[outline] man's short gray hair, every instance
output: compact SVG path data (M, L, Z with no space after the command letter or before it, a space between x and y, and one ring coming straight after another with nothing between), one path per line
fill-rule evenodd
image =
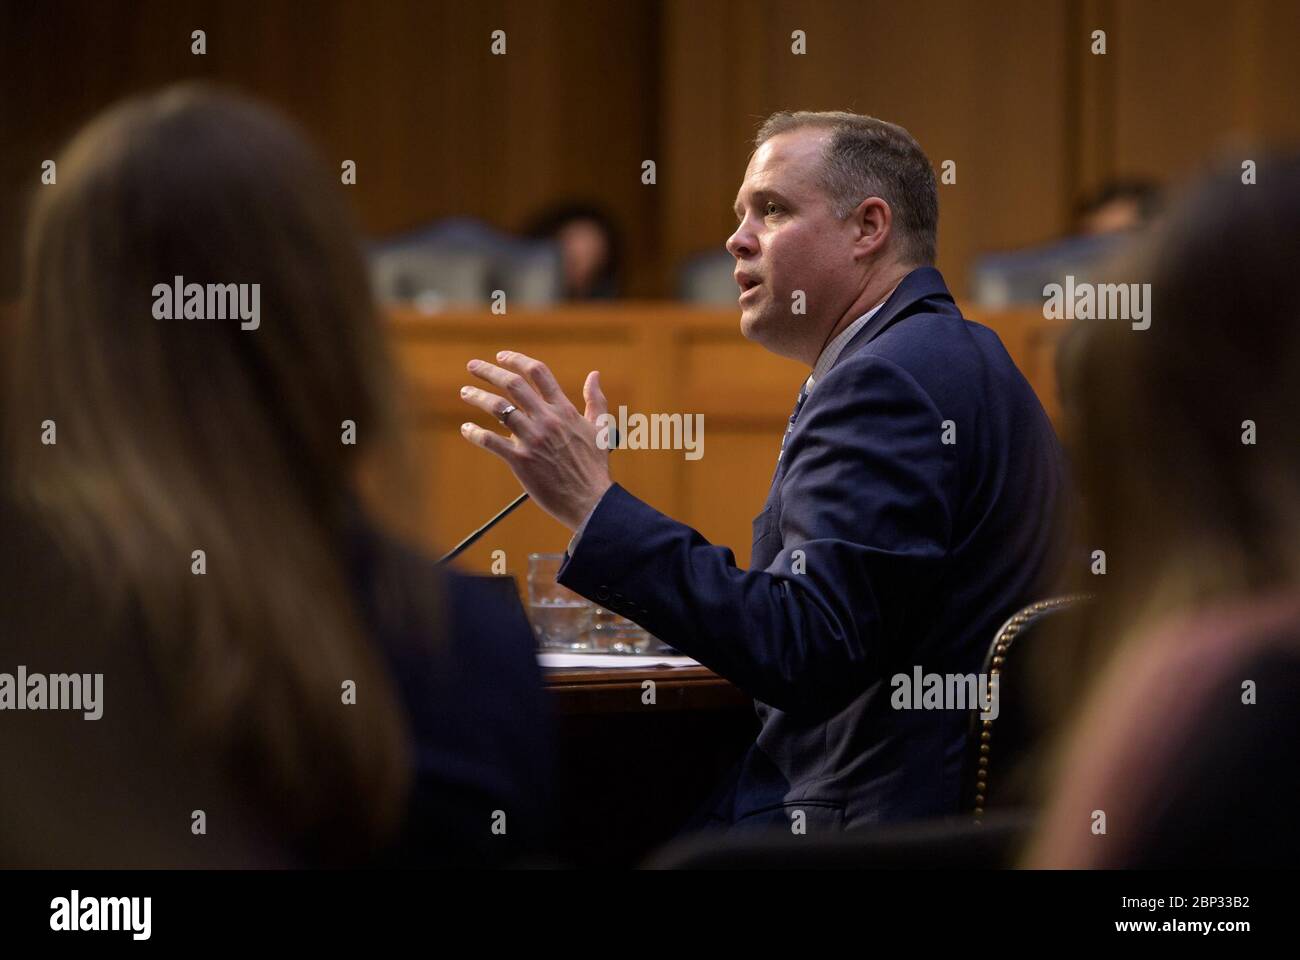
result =
M935 262L938 212L936 177L927 157L913 136L901 126L868 116L838 111L783 111L770 115L756 134L755 148L778 134L805 127L825 128L832 134L824 158L821 181L838 217L848 217L865 198L876 196L889 203L901 242L899 252L902 261L929 266Z

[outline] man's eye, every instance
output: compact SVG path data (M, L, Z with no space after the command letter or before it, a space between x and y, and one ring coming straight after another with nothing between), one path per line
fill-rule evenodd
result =
M770 216L778 213L780 209L779 205L774 202L769 201L764 207L765 215Z

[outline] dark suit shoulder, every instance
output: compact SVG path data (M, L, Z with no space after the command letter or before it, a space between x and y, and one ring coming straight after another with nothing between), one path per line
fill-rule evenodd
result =
M396 857L404 862L500 863L535 850L542 842L549 795L553 745L550 713L531 632L511 578L478 577L440 568L428 556L371 533L362 536L360 555L354 568L366 611L408 714L416 757L417 779L408 828ZM500 810L506 815L507 839L491 832L492 818Z
M837 373L849 380L860 375L862 370L885 363L895 367L927 395L934 404L951 415L992 407L1040 410L1037 399L994 331L983 325L963 318L949 302L946 310L921 308L898 319L872 340L857 347L852 354L841 358L827 379Z
M923 309L901 318L859 349L860 355L883 357L915 375L921 375L939 365L964 368L991 363L1012 363L996 333L988 327L965 318L955 312L941 312Z

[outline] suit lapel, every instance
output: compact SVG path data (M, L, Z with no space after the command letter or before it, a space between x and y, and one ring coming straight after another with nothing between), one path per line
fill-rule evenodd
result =
M911 312L911 308L925 300L937 297L955 303L939 271L932 267L919 267L906 275L878 313L853 336L833 363L831 369Z
M831 370L846 357L871 341L889 327L906 316L912 307L930 298L946 299L950 303L955 303L939 271L932 267L920 267L907 274L876 315L851 338L832 365ZM759 558L759 543L778 521L779 492L787 464L783 454L778 460L763 509L754 521L751 566L766 565L779 549L772 550L770 543L762 553L769 555ZM796 420L807 400L802 387L787 431L782 440L782 452L789 439Z

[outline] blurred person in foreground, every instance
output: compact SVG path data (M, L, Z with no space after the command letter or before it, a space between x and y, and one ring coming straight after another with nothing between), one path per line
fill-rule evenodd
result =
M1197 184L1174 206L1123 279L1151 283L1151 326L1139 332L1124 321L1080 320L1064 342L1061 364L1070 438L1084 500L1084 543L1106 552L1107 575L1087 577L1094 598L1076 641L1062 648L1054 670L1096 678L1055 761L1051 801L1025 862L1034 867L1131 867L1296 866L1300 846L1294 802L1300 791L1300 383L1300 294L1294 269L1300 245L1300 157L1261 159L1258 185L1243 185L1239 168Z
M549 744L540 678L526 621L470 578L447 574L382 530L364 502L403 493L392 369L355 234L336 181L289 124L259 105L201 87L183 87L123 102L87 125L58 158L58 184L39 188L28 238L24 299L10 354L0 545L0 673L102 675L102 716L35 708L0 714L0 759L8 785L0 795L0 863L11 866L177 866L502 864L529 853L541 837ZM198 283L258 286L256 324L233 314L159 309L158 290ZM29 708L43 697L30 689L17 691Z

